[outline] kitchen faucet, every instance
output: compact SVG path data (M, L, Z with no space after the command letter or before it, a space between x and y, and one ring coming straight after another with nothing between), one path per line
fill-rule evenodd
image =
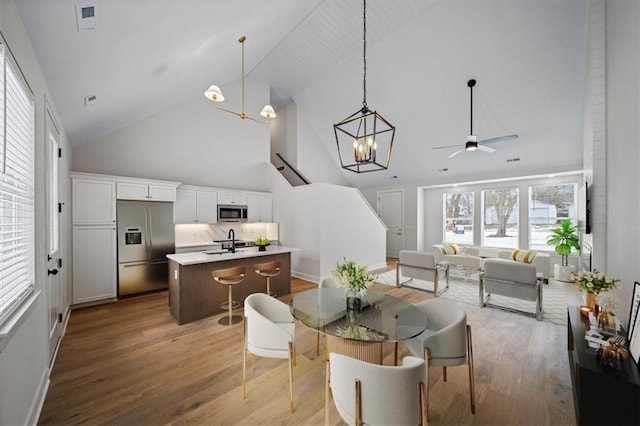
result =
M230 250L231 253L235 253L235 232L233 228L231 228L228 233L228 237L226 238L230 238L232 243Z

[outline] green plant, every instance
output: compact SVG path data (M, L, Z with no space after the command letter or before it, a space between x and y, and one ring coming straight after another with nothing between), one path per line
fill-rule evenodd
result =
M577 225L573 226L570 219L561 221L560 226L552 229L552 233L547 240L547 245L554 245L556 253L561 256L561 262L562 266L568 266L568 257L571 253L574 247L578 252L580 249L579 239L577 233Z
M375 277L366 273L367 265L358 265L353 261L344 259L344 263L337 263L335 269L330 270L330 274L334 278L337 285L343 287L359 292L366 290L374 281Z
M610 290L616 287L619 280L605 275L595 269L592 271L583 271L578 274L572 274L572 277L579 288L584 291L596 294Z
M257 246L266 246L270 244L268 239L266 237L260 236L256 239L255 244Z

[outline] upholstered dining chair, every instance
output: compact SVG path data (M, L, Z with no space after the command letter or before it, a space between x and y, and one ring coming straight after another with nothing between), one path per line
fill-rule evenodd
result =
M288 305L266 294L260 293L255 293L250 295L245 299L244 306L245 324L243 358L242 397L246 399L246 369L247 353L262 357L288 359L289 373L290 412L294 413L293 390L293 367L295 363L295 349L294 345L295 333L295 322Z
M403 366L388 366L369 363L331 352L328 365L328 380L335 405L341 418L350 425L408 425L427 424L427 370L423 359L410 356L403 358Z
M471 413L475 415L475 401L474 378L473 356L471 327L467 322L466 312L455 303L441 298L437 298L420 302L415 305L427 315L427 329L422 333L414 338L406 340L405 343L413 355L428 359L428 366L443 366L443 381L447 380L446 367L468 364Z
M327 276L321 279L319 283L318 288L334 288L338 287L334 280L331 277ZM316 339L316 355L319 356L320 336L321 332L317 332ZM322 300L319 300L320 304L322 304ZM320 305L320 310L321 312L322 308ZM319 313L322 314L322 312Z

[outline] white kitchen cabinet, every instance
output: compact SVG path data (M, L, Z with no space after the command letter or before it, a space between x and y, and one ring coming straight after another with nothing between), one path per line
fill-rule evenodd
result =
M225 205L234 205L232 204L241 205L247 205L247 195L245 192L233 191L218 191L218 204Z
M115 298L117 294L117 262L116 225L109 226L73 226L73 304L77 304Z
M114 181L100 180L72 179L72 217L73 225L107 225L116 223L116 185Z
M248 222L272 222L272 196L268 195L248 194L247 197Z
M217 209L218 199L217 192L212 191L189 189L178 189L176 195L176 201L174 205L174 223L178 224L195 223L217 223Z
M117 184L117 199L153 201L165 201L172 202L176 201L176 186L138 182L119 182Z

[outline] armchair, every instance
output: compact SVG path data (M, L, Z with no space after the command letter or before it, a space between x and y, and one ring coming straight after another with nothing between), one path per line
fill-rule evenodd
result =
M399 253L399 259L396 265L396 288L414 279L424 280L433 282L433 289L434 297L437 297L449 288L449 266L448 262L436 263L434 254L424 252L407 250L401 250ZM438 292L439 276L441 272L445 274L446 284L445 288ZM406 281L400 283L400 276L410 278Z
M535 316L538 321L542 321L542 306L543 294L541 282L541 278L537 277L536 269L534 265L505 259L487 259L484 263L484 270L480 277L479 289L480 307L488 306L486 305L503 308L495 305L489 305L487 302L491 294L496 294L536 302ZM485 292L489 293L485 299Z

